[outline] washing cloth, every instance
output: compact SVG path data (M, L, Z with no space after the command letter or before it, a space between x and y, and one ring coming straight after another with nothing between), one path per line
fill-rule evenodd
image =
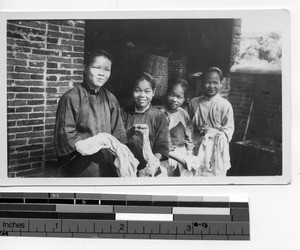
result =
M119 177L136 177L137 169L139 162L134 156L127 146L118 141L115 137L110 134L106 133L99 133L99 134L77 142L76 144L76 149L80 154L85 155L92 155L96 153L103 148L107 148L111 150L116 157L114 161L115 166Z

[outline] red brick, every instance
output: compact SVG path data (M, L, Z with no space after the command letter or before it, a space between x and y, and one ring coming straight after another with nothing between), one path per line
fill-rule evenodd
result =
M29 56L28 54L28 59L36 61L44 61L45 60L45 56L31 54Z
M36 50L38 49L33 49L32 52L33 54L42 55L48 55L59 56L59 53L56 51L42 49Z
M83 58L73 58L72 61L74 64L82 64L82 66L84 61Z
M59 26L51 24L48 24L48 29L52 31L59 31Z
M71 58L55 57L50 57L52 56L48 57L48 62L52 62L65 63L71 63L72 61L72 59Z
M16 112L31 112L32 111L32 107L25 107L27 106L23 107L25 106L16 108Z
M52 136L51 137L47 137L45 138L45 142L48 142L48 143L53 143L54 139ZM54 125L51 125L51 126L53 126L54 129ZM50 126L50 125L49 125Z
M34 43L23 40L16 40L16 45L24 47L37 48L45 48L45 45L42 43Z
M68 39L72 39L72 34L59 32L51 31L49 31L48 34L49 37L62 38Z
M28 152L24 152L20 153L20 152L16 154L10 154L9 156L9 160L11 160L23 158L27 158L29 155L29 153Z
M85 28L85 22L83 21L76 21L74 25L75 27L84 28Z
M64 70L52 69L48 69L47 72L47 74L59 74L70 75L71 73L72 72L68 70Z
M30 77L30 79L39 80L41 80L45 77L43 75L31 74Z
M41 99L42 100L29 100L27 101L27 105L39 105L44 104L45 100Z
M74 34L73 37L74 40L79 40L83 41L85 37L86 36L82 35Z
M31 157L43 155L44 153L44 151L43 150L40 150L36 151L31 151L30 154Z
M43 99L43 95L41 94L32 94L30 93L26 94L28 93L24 93L22 94L16 94L16 98L19 99Z
M9 92L28 92L29 88L27 87L8 87L7 90Z
M13 134L8 134L7 139L9 141L14 140L15 139L15 135Z
M8 141L8 147L22 146L26 144L26 139L22 139L24 140L18 140Z
M13 72L14 71L14 67L12 66L7 66L7 72Z
M45 71L41 68L36 68L28 67L24 67L16 66L15 68L15 72L19 72L32 73L42 73Z
M8 100L7 103L8 106L17 106L26 105L26 101L24 100Z
M58 68L58 64L56 63L47 63L47 68Z
M46 80L49 81L57 81L57 76L47 76Z
M8 133L16 133L27 132L32 131L32 128L34 127L9 127L8 129Z
M47 100L46 103L48 105L57 105L58 101L59 100L55 99L53 100Z
M43 131L44 130L44 126L34 126L33 129L33 131Z
M48 44L47 47L47 49L55 50L68 51L72 50L72 46L68 45L60 45L52 44Z
M45 126L45 130L53 130L55 126L54 124L49 124Z
M47 106L46 108L46 111L49 111L47 112L52 111L56 112L57 108L57 106L55 105L51 106Z
M83 65L81 64L61 64L61 68L64 69L64 68L67 69L83 69Z
M82 36L85 32L85 31L84 29L71 27L61 26L60 29L62 32L66 32L74 34L82 34Z
M60 76L59 79L59 81L67 81L72 79L72 76Z
M47 43L57 44L59 40L58 38L53 38L47 37Z
M32 67L44 67L44 62L29 62L29 66Z
M55 118L50 119L52 118L47 118L46 121L46 126L49 124L55 124ZM46 135L51 135L53 134L46 133ZM48 132L48 131L47 130L47 132Z
M38 118L43 118L44 117L44 113L32 113L30 114L29 115L29 119Z
M43 124L43 120L39 119L35 119L37 120L25 120L17 121L17 125L20 126L32 125L36 125Z
M74 52L84 52L84 47L80 47L74 46L73 49Z
M17 21L17 23L14 23L21 26L36 28L39 29L45 29L46 27L47 26L43 23L42 23L35 21L27 21L21 20L23 21Z
M29 37L30 41L43 42L44 43L46 39L45 38L44 36L35 36L37 35L33 36L32 35L30 36Z
M7 73L7 78L10 79L30 79L30 75L28 74L12 73Z
M30 87L29 92L44 92L44 88L32 87Z
M45 107L44 109L44 106L37 106L39 107L34 107L33 111L35 112L44 111Z
M69 82L61 81L63 82L59 81L61 82L47 82L47 87L58 87L62 86L65 87L69 87ZM68 77L70 78L71 81L71 76L65 76Z
M70 57L71 58L78 57L82 58L84 55L84 53L78 52L62 52L62 56L65 57Z
M13 99L14 99L15 95L14 93L7 93L7 98L8 100Z
M44 141L43 138L32 138L34 139L29 139L28 141L28 145L36 144L41 143L45 142Z
M73 73L75 75L83 75L84 72L81 70L74 70Z
M12 167L9 167L9 172L18 172L26 170L31 169L32 165L31 167L31 164L23 164L25 165L20 165ZM17 173L16 173L14 174L19 174Z
M56 117L56 112L47 112L46 115L47 118L52 117Z
M7 108L7 113L15 113L15 108Z
M25 80L23 81L19 80L14 82L16 83L14 84L21 86L42 86L44 85L43 81L34 80L30 80L30 81Z
M43 144L37 144L28 146L17 147L16 150L20 152L25 151L30 151L43 149Z
M24 119L28 119L28 114L24 114L24 113L22 114L8 114L7 117L8 120L17 120Z
M24 176L24 177L39 176L42 174L43 174L43 170L41 166L40 168L34 167L36 168L32 169L16 173L15 172L15 177Z

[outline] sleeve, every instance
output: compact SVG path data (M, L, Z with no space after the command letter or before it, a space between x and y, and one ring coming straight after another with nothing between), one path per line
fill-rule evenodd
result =
M191 119L193 119L193 118L195 114L196 110L195 106L197 106L196 101L196 99L194 98L189 102L188 109L188 114Z
M185 115L186 124L185 131L186 147L188 151L194 149L195 146L194 145L192 138L192 133L193 127L192 122L189 115L188 114L187 112Z
M161 114L156 115L156 119L155 123L156 125L154 129L155 133L156 132L155 136L155 140L153 144L153 154L158 153L159 153L162 155L162 159L160 160L167 160L169 156L169 142L170 142L168 138L169 136L169 132L167 124L167 119L163 113L159 113Z
M58 156L64 156L72 153L76 150L75 143L82 139L78 134L76 130L76 118L78 111L78 109L72 100L69 96L63 95L58 104L56 115L56 119L54 135L54 142L56 150Z
M111 130L112 135L116 138L122 143L127 143L127 137L126 132L123 121L121 115L121 109L119 104L117 100L113 95L112 98L112 102L113 104L111 108L111 126L112 132Z
M234 131L234 115L232 106L229 102L225 109L224 107L222 121L222 130L225 134L228 140L228 142L230 142L232 138Z

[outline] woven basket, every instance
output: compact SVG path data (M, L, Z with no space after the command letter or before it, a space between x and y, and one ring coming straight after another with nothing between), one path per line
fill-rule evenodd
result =
M166 93L168 85L168 58L156 55L149 55L143 60L142 70L149 73L153 76L155 82L156 88L155 97L160 98L162 98Z
M178 53L171 52L168 56L168 73L169 79L172 78L185 78L187 74L187 59L185 56Z

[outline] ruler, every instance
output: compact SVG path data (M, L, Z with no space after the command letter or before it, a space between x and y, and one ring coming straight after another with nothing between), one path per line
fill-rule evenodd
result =
M170 239L193 240L250 240L249 204L248 197L202 196L145 195L78 193L0 193L0 236L62 237L87 238L119 238L142 239Z

